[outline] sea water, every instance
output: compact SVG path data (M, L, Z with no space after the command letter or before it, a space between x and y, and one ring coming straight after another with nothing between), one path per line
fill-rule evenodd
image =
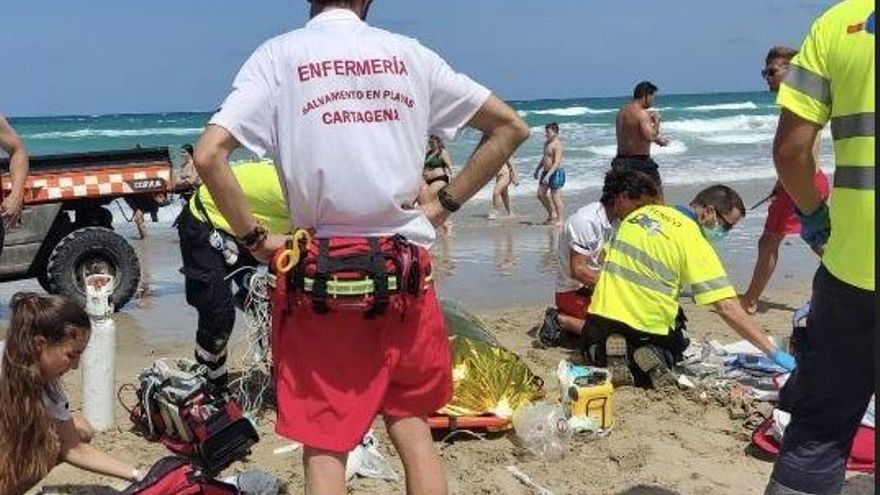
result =
M521 217L504 227L485 230L491 187L485 188L462 214L456 215L455 237L439 237L434 252L443 295L470 302L474 308L528 304L552 298L559 236L557 229L521 226L541 216L534 195L538 183L530 177L542 154L544 124L558 122L566 148L564 164L567 170L566 196L570 213L583 204L597 200L602 180L616 151L614 121L618 109L627 102L628 98L584 98L510 102L533 130L531 138L517 151L516 159L522 186L510 189ZM776 173L772 162L772 145L779 113L771 94L765 92L659 96L656 109L662 116L661 132L671 140L669 147L653 149L671 202L685 202L702 186L714 183L735 183L749 206L768 194ZM155 114L39 117L11 118L32 155L109 150L136 147L176 147L196 141L209 118L210 113L161 113ZM178 297L182 290L175 230L170 227L182 205L177 202L159 211L159 224L149 223L150 242L132 241L141 256L146 293ZM766 214L766 206L751 212L718 249L739 291L747 286ZM801 241L793 238L784 244L776 282L787 283L791 278L807 280L818 262ZM467 129L448 145L458 171L478 143L478 133ZM132 240L135 230L125 221L131 211L121 202L111 206L117 230ZM821 160L826 173L833 170L830 135L823 140ZM0 294L22 288L20 284L0 289ZM234 158L248 159L247 151L239 151ZM486 288L505 286L502 292Z
M779 111L769 92L687 95L660 95L655 109L662 117L661 131L671 142L666 148L655 146L653 152L666 184L682 184L720 182L775 177L771 152ZM544 125L551 122L559 123L566 148L564 163L569 191L601 186L604 174L616 152L614 120L618 109L627 102L628 98L580 98L552 100L512 101L512 105L532 128L532 136L518 151L516 156L520 177L528 178L541 159ZM13 118L12 122L33 154L47 154L96 151L136 147L179 146L196 140L210 117L210 113L159 113L153 114L40 117ZM478 142L478 132L465 129L449 146L457 169L464 164ZM822 163L828 172L833 168L830 139L824 139L822 151ZM512 189L514 195L532 194L531 188ZM488 188L478 196L487 199L491 193ZM241 152L237 156L242 159L248 154Z

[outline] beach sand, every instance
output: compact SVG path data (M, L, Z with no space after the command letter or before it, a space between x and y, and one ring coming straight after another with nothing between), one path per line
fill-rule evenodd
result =
M513 464L556 495L605 494L761 494L773 464L750 453L748 412L734 403L701 400L697 397L624 388L614 392L614 412L617 422L609 437L573 439L563 460L548 463L531 457L506 434L491 435L482 440L460 437L452 444L439 444L453 494L535 494L505 471ZM464 306L481 316L503 345L518 354L546 383L547 401L559 397L554 373L559 360L573 356L570 349L538 349L533 335L546 304L552 300L558 230L534 224L541 221L535 199L521 198L514 205L526 216L489 222L485 202L467 206L455 220L453 237L439 240L435 248L441 296L464 302ZM114 318L118 329L117 380L120 385L133 382L138 372L160 357L190 357L196 318L195 311L185 305L176 235L169 227L152 227L149 242L132 241L143 257L145 293ZM782 261L756 320L769 333L785 337L790 330L791 311L809 298L810 279L818 261L794 238L783 246ZM274 435L271 412L260 419L261 441L247 460L233 465L227 473L259 468L290 481L290 493L302 493L303 476L299 452L277 455L272 451L289 443ZM95 443L120 459L147 466L169 452L136 436L122 407L117 410L118 428L98 435ZM763 217L751 214L721 250L735 284L742 290L750 276ZM111 494L125 484L61 465L40 486L65 494ZM716 315L685 301L693 339L715 338L727 342L738 339ZM385 495L404 493L404 484L370 480L354 480L350 493ZM772 185L768 180L738 184L748 205L760 200ZM850 476L845 493L859 495L873 493L873 476ZM375 423L382 451L400 474L402 469L379 422ZM38 290L35 281L2 284L0 301L7 301L15 290ZM698 187L667 187L667 199L672 203L689 199ZM74 410L81 400L78 372L65 378ZM596 191L583 191L568 198L572 208L596 197ZM241 354L242 318L238 320L232 362ZM0 309L0 327L8 324L8 308ZM120 230L131 236L134 232L126 225Z

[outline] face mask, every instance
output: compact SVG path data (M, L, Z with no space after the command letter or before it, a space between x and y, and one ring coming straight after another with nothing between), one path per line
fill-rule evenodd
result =
M717 225L712 227L701 226L701 231L705 239L711 243L716 244L723 240L727 235L727 233L721 226Z

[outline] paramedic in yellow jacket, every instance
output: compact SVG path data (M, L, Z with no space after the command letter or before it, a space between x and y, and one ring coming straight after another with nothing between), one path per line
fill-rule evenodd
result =
M780 397L793 417L786 431L766 495L837 494L842 490L846 463L856 433L875 388L874 376L876 323L875 268L875 2L868 0L849 0L834 5L814 23L779 92L778 102L783 108L774 145L774 158L781 182L797 206L802 226L801 235L814 249L824 247L822 263L814 278L812 301L798 369L787 384ZM815 166L810 147L823 127L830 122L836 163L830 209L813 187L811 177Z
M744 217L745 209L740 196L727 186L715 185L699 193L689 206L650 205L637 210L624 219L614 239L607 245L605 263L594 293L584 334L585 351L600 365L610 367L614 385L652 384L658 387L674 384L676 379L671 370L688 346L687 336L675 327L681 291L690 286L696 303L712 306L730 327L786 369L794 369L794 358L774 345L740 306L735 289L728 280L723 266L711 244L720 240Z
M198 310L198 326L196 338L196 360L208 368L208 376L212 383L224 387L227 383L227 344L235 324L235 305L241 306L246 291L246 270L237 272L233 279L240 289L234 297L228 276L243 267L256 267L259 263L244 247L237 244L231 228L204 185L191 197L177 221L187 302ZM242 187L245 198L256 218L274 235L290 232L288 212L275 167L269 161L235 165L232 170Z

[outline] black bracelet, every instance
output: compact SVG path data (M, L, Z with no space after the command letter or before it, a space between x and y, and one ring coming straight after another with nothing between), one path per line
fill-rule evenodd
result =
M454 200L451 195L447 190L448 186L441 189L438 193L438 199L444 209L451 213L455 213L461 208L461 204Z
M267 229L258 223L249 233L237 239L239 242L251 251L258 248L260 244L264 242L268 234Z

